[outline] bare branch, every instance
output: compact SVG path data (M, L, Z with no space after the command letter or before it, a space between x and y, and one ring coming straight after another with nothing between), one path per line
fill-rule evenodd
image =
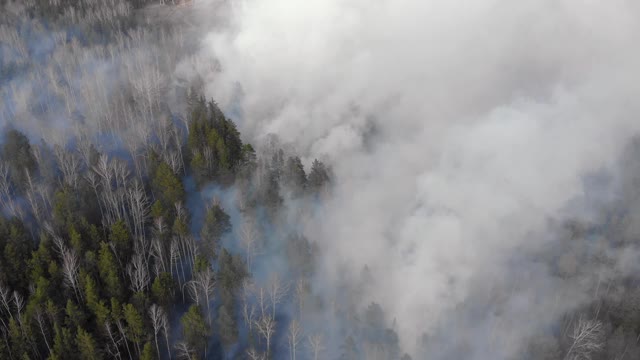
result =
M309 347L312 355L312 360L317 360L321 357L318 356L325 350L324 344L324 340L321 334L313 334L315 335L308 336Z
M66 249L62 251L63 265L64 281L66 285L73 289L77 299L80 302L81 295L78 290L78 281L77 277L79 268L79 260L77 254L72 250Z
M596 320L587 320L581 316L578 321L569 337L573 339L573 343L569 349L565 358L568 360L592 360L592 355L603 348L603 342L602 337L603 333L602 324Z

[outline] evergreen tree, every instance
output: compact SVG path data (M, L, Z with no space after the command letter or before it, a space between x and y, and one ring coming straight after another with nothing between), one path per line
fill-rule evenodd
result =
M32 282L42 277L48 277L51 275L48 271L49 265L54 259L50 247L50 240L46 237L40 241L37 250L31 253L31 257L28 261L28 266L30 274L29 277L30 281ZM0 269L3 267L0 265Z
M154 194L161 203L164 209L172 209L175 203L183 201L185 193L183 185L180 179L164 161L157 166L152 182L152 186Z
M299 196L303 192L306 187L307 183L307 179L305 171L301 161L299 157L295 156L296 157L289 157L287 161L283 176L284 176L284 183L286 187L291 190L294 196Z
M77 358L75 349L77 348L77 344L75 342L71 332L68 328L56 324L54 328L54 334L55 332L53 347L52 352L55 358L62 359L72 359Z
M330 180L329 171L324 164L316 159L313 163L308 177L308 183L309 189L316 192L320 190L328 184Z
M218 259L218 263L220 268L218 274L218 280L221 290L221 295L223 302L228 304L232 302L234 298L235 292L242 284L242 283L248 274L243 260L238 256L233 255L223 248Z
M221 208L218 202L214 202L214 204L208 209L206 213L203 227L201 231L201 236L202 240L207 246L208 254L213 257L217 252L220 246L220 242L223 235L231 231L231 223L229 215Z
M217 321L218 329L222 343L227 350L230 346L237 342L238 338L238 327L236 321L234 317L234 308L233 303L228 303L226 304L222 304L218 310L218 314Z
M155 350L154 350L152 345L150 342L146 342L143 348L142 353L140 357L140 360L155 360L156 358Z
M124 263L128 263L133 250L133 242L129 231L124 220L120 220L111 225L109 236L109 240L114 247L119 259Z
M2 250L2 261L0 261L0 280L2 280L11 288L22 292L26 292L28 285L28 277L29 273L28 268L29 261L33 247L33 241L28 235L22 222L16 219L8 220L0 220L0 250Z
M11 346L12 352L21 357L28 357L29 351L28 340L25 334L24 329L14 318L10 318L8 327L9 339Z
M143 319L140 314L132 304L126 304L123 308L123 315L127 325L127 329L126 334L128 339L135 343L138 350L139 351L140 344L145 334L144 327Z
M341 353L340 360L355 360L359 359L358 354L358 350L355 341L352 336L348 336L345 340L344 344L341 347Z
M161 272L155 279L153 283L151 288L153 296L156 302L164 308L168 308L173 302L175 291L175 283L171 275L166 272Z
M79 223L80 219L82 218L79 200L76 193L71 189L65 186L64 186L55 193L54 197L52 215L53 213L53 220L55 225L60 231L64 231L68 229L72 226Z
M65 317L66 322L66 326L70 328L77 328L85 325L86 315L72 300L68 299L66 305L65 309L66 319Z
M86 302L87 307L93 311L95 311L100 299L96 283L93 279L89 274L85 274L84 285L84 298Z
M98 256L98 269L100 277L105 287L105 291L108 297L120 299L124 293L118 272L118 265L109 246L104 242L100 244L100 248Z
M32 176L36 173L37 164L33 155L30 143L27 137L19 131L14 129L9 129L4 135L4 140L2 150L2 158L9 164L10 177L13 184L20 192L26 191L27 183L27 172Z
M206 357L207 340L210 334L210 329L203 316L200 307L196 305L192 305L187 312L182 318L181 321L183 328L183 336L186 343L200 354L204 354Z
M193 156L191 160L191 166L196 182L201 186L208 182L216 179L225 184L230 184L239 165L243 162L245 153L239 133L234 123L226 118L215 102L206 103L203 98L191 100L189 133L187 145Z
M90 333L86 332L83 328L78 327L77 331L76 342L78 350L80 355L80 359L85 360L98 360L102 358L98 350L98 347L95 340L93 338Z

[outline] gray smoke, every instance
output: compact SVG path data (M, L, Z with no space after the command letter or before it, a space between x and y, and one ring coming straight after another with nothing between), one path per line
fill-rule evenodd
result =
M615 184L619 174L619 157L624 147L640 129L637 79L639 62L640 6L634 1L616 0L606 2L566 0L519 1L489 0L470 2L395 0L244 0L216 6L218 12L224 7L224 22L216 21L203 36L199 59L177 67L184 75L194 69L205 79L207 95L233 111L242 132L252 140L274 134L309 159L324 158L332 164L337 182L321 213L307 220L304 234L323 250L320 278L330 299L344 283L358 284L365 265L370 270L361 306L376 300L385 310L390 320L395 319L403 348L419 357L422 335L439 338L440 350L432 349L431 357L445 358L462 346L469 358L516 358L527 338L552 323L561 313L580 306L600 279L609 276L610 269L624 270L622 257L611 255L622 263L606 269L595 266L588 273L568 280L553 275L548 263L536 261L538 255L558 248L559 223L569 218L591 218L589 193L606 202L613 194L592 189L584 182L590 174L607 174Z

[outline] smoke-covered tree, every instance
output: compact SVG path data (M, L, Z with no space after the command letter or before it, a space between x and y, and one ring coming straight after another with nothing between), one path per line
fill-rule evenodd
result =
M221 295L223 302L231 301L227 299L234 299L237 292L241 287L248 274L247 273L245 265L240 256L230 254L227 250L223 248L218 258L219 270L217 276L221 291Z
M231 223L229 215L223 210L218 201L214 201L206 212L203 226L200 234L203 242L206 246L207 255L215 256L218 252L220 246L220 242L223 235L231 231Z
M301 332L300 323L295 319L290 322L287 336L289 348L289 356L291 360L295 360L297 356L298 350L298 346L301 341Z
M307 177L303 166L301 161L299 157L295 156L296 157L290 157L287 159L286 166L284 170L283 175L284 185L293 192L293 196L298 196L302 194L305 189L307 185Z
M312 334L307 337L309 350L311 359L316 360L320 359L322 353L325 349L324 339L321 334ZM344 356L344 352L341 358L341 360ZM346 339L349 341L350 338ZM351 356L350 354L347 356Z
M28 174L35 174L37 164L33 155L30 143L26 135L19 131L14 129L10 129L4 134L4 138L2 150L2 156L9 166L9 172L11 180L14 186L21 192L26 191L27 179Z
M308 183L309 189L316 192L320 190L329 183L330 178L329 171L323 163L316 159L313 161L311 169L308 176Z
M216 322L220 337L222 343L227 351L230 347L230 346L236 343L238 339L239 334L238 325L235 318L233 306L230 310L228 307L232 304L222 304L218 309L218 314Z

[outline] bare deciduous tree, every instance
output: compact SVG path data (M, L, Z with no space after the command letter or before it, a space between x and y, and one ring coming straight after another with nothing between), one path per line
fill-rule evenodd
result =
M128 65L130 78L135 100L140 104L143 111L143 115L148 119L152 119L154 112L159 108L159 98L165 86L165 79L159 68L153 64L149 64L140 57L133 57L131 62L125 63L125 67Z
M266 356L257 351L256 349L252 347L253 348L248 349L247 352L247 356L252 360L266 360Z
M11 310L11 298L10 289L4 285L0 285L0 302L4 308L7 314L12 318L13 318L13 314Z
M242 286L242 291L241 295L242 299L242 309L243 317L244 321L248 328L249 332L253 332L253 327L255 316L255 305L250 301L249 296L253 293L254 289L254 284L248 279L244 279Z
M575 326L572 332L569 336L573 341L573 342L564 359L567 360L590 360L593 354L602 349L603 345L602 337L603 333L602 324L596 320L588 320L581 316Z
M286 296L288 292L289 288L288 284L282 282L278 273L271 276L268 287L268 292L271 308L271 314L272 318L275 318L277 305L283 301Z
M117 341L115 336L119 334L114 334L111 328L111 324L107 321L104 325L105 331L109 337L113 346L109 345L107 346L107 350L111 356L112 357L117 359L121 359L121 355L119 349L121 341L122 343L122 338L118 338L118 340Z
M81 295L78 289L78 281L77 277L79 268L79 262L77 254L73 250L65 249L62 253L63 266L64 282L68 286L73 290L77 300L80 303Z
M191 360L196 358L195 351L188 346L185 342L178 342L175 346L175 348L177 352L178 358L183 359Z
M207 318L210 325L211 323L211 310L210 306L216 283L214 277L213 273L210 269L206 269L208 270L199 272L195 275L194 280L198 286L197 286L202 295L204 301L206 302L208 315Z
M324 342L323 338L321 334L313 334L315 335L311 335L306 339L308 339L309 347L312 357L313 360L317 360L319 359L319 355L324 351Z
M134 181L132 186L128 189L127 196L131 215L133 222L133 233L136 238L145 238L145 224L148 218L150 211L150 204L143 187L138 181Z
M170 150L166 154L164 158L165 161L169 166L174 173L178 174L181 172L183 164L182 161L181 156L178 152Z
M268 307L267 300L267 294L264 288L260 287L256 290L256 296L258 303L260 311L260 316L263 317L267 314L267 305Z
M150 278L149 272L147 267L147 263L142 255L135 253L137 254L133 255L131 261L127 267L127 272L131 279L130 288L135 292L140 292L145 290L148 285Z
M128 344L128 341L126 341L126 336L127 334L125 328L122 323L120 319L117 319L115 323L116 323L116 327L117 327L128 354L130 359L133 359L131 351Z
M184 159L182 151L183 134L179 127L175 124L173 124L172 129L172 133L174 137L174 143L175 147L177 150L177 156L176 156L180 163L178 168L183 170L184 174L186 174L186 169L184 163Z
M192 280L188 281L185 285L192 300L196 305L199 305L201 300L200 295L201 295L199 285L196 281Z
M154 263L155 275L158 276L162 272L166 272L166 268L164 252L164 248L160 240L156 238L156 239L152 240L151 243L150 256L155 260Z
M158 358L161 358L161 355L159 347L158 338L158 334L164 329L163 322L166 317L166 315L160 306L155 305L157 304L152 304L149 310L149 315L151 319L151 323L154 331L154 340L157 352Z
M274 319L268 314L264 315L255 323L255 327L264 339L266 343L266 353L268 357L271 349L271 342L275 333L276 327L276 323Z
M167 352L170 360L171 360L171 355L169 337L169 321L167 313L163 311L162 313L161 320L162 331L163 331L167 348Z
M76 189L78 184L81 162L77 155L69 152L60 146L56 145L54 147L54 154L58 163L58 167L62 173L62 183L67 185L73 189Z
M65 252L66 248L64 244L64 240L59 236L57 236L51 224L47 222L46 221L43 225L44 230L50 235L56 251L60 256L63 256L64 252Z
M38 222L42 221L42 207L40 204L40 199L39 197L31 175L29 171L25 170L25 173L27 181L27 191L26 196L29 203L31 207L33 216L35 217Z
M245 251L247 260L247 268L250 272L252 268L252 261L256 255L258 255L260 252L258 241L259 234L256 228L256 224L252 220L248 220L243 223L240 232L241 244Z
M301 330L300 325L301 324L295 319L290 322L288 332L288 338L290 358L291 360L295 360L297 352L297 347L300 341Z
M9 211L11 215L18 216L20 212L19 207L14 201L12 184L10 178L10 172L9 167L5 162L0 162L0 203Z
M100 211L101 217L104 218L104 211L102 205L101 199L99 195L98 188L100 185L100 180L94 171L88 171L84 176L84 178L94 191Z
M19 323L22 324L21 316L25 303L24 299L18 292L14 290L12 295Z
M181 277L180 272L178 266L178 262L180 261L179 242L180 240L174 236L171 240L169 248L169 253L170 269L172 276L178 277L178 283L181 288L184 281ZM175 276L174 273L174 267L175 269Z
M38 325L48 351L50 355L52 351L48 341L45 329L46 326L44 317L42 311L38 308L35 315L35 319Z

